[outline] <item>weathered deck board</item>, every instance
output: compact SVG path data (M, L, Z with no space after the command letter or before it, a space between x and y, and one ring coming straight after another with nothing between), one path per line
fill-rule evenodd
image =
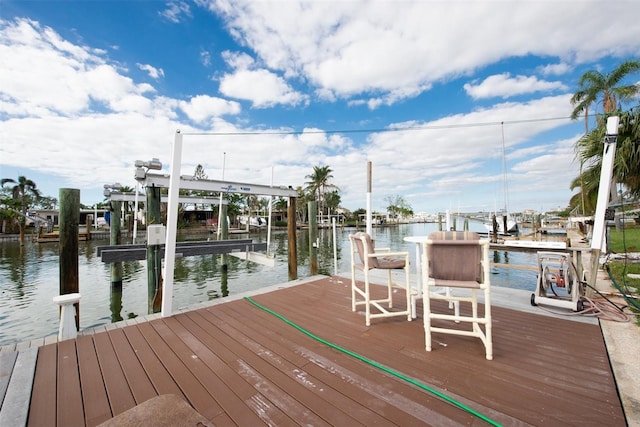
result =
M58 349L57 360L57 381L56 394L57 398L56 402L57 406L56 411L58 426L78 426L84 424L84 408L82 400L78 363L76 348L76 340L66 340L57 344Z
M17 353L16 357L12 362L11 357L1 363L12 370L7 386L3 388L0 404L0 426L9 425L24 425L28 417L30 390L32 387L35 371L38 348L28 348Z
M116 356L116 353L110 341L110 333L96 334L93 338L102 376L112 412L114 416L119 414L136 405L131 389L137 385L134 383L129 383Z
M434 352L425 352L420 303L417 319L409 323L404 317L376 319L366 328L362 312L351 313L349 281L343 278L327 278L253 297L256 302L276 312L315 335L389 368L386 372L316 340L246 300L229 301L217 305L41 347L38 357L28 425L94 425L158 394L176 394L216 425L434 425L438 426L483 425L483 420L430 393L431 388L504 425L594 425L625 426L625 422L599 326L494 307L494 360L487 362L481 342L474 338L436 334ZM412 383L397 377L396 373L410 378ZM399 297L398 309L404 308Z
M57 425L57 417L56 412L58 396L56 387L57 381L57 345L51 344L39 348L33 387L32 389L28 425L48 427Z
M82 336L77 338L77 349L78 357L81 362L79 368L85 416L85 423L88 425L96 425L113 417L96 352L93 338L89 336Z

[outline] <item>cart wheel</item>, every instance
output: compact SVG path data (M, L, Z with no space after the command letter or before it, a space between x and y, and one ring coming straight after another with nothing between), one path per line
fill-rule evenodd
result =
M535 301L535 295L533 292L531 295L531 299L530 301L532 306L537 306L536 302Z
M578 300L577 303L577 312L582 312L584 309L584 302L582 300Z

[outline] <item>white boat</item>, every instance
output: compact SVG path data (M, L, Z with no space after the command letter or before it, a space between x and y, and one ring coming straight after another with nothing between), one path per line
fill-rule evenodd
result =
M506 219L507 227L505 232L504 226L505 220L504 221L505 215L496 215L497 229L497 234L502 235L518 232L519 229L517 221L509 214L506 214ZM491 220L484 223L484 225L490 235L493 233L493 224Z
M504 124L502 124L502 159L503 177L504 181L503 186L505 208L501 212L495 214L497 225L497 233L503 235L518 232L518 222L509 214L508 193L508 183L506 161L505 141L504 132ZM493 234L494 226L492 217L489 221L484 224L490 234Z
M267 219L262 217L250 217L249 219L249 223L250 227L262 228L267 226L268 224ZM247 224L247 216L240 216L239 215L238 220L241 225L246 226Z

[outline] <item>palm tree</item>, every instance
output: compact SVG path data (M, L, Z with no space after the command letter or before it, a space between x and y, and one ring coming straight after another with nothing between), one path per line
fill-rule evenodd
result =
M636 107L627 112L613 112L620 116L620 126L613 170L613 177L615 181L624 185L629 194L636 197L640 197L640 108ZM577 197L581 194L587 212L595 212L602 160L602 145L606 131L606 121L601 120L597 128L590 131L577 141L576 152L578 159L587 166L571 184L571 190L581 187L581 193L573 196L570 202L570 206L577 206L578 202Z
M38 190L35 182L23 176L19 176L17 181L10 178L3 178L0 182L0 186L4 187L6 183L15 184L11 189L13 199L20 208L20 218L18 219L20 238L20 244L24 246L24 235L27 212L30 206L41 197L39 190Z
M630 60L622 63L615 69L609 73L603 74L595 70L591 70L584 73L580 78L578 82L578 89L572 97L570 102L575 107L570 117L575 120L580 114L584 112L585 120L585 130L587 130L588 122L588 112L591 105L601 103L604 115L610 113L618 107L618 102L623 102L632 100L634 96L640 93L640 85L636 84L619 85L628 76L640 71L640 60Z
M311 198L308 192L304 190L301 186L297 186L296 189L297 193L296 206L296 216L297 214L296 220L301 223L304 223L307 216L307 210L308 206L307 205L308 201L316 199L315 198Z
M311 193L317 196L317 200L320 205L319 211L322 215L325 199L324 195L325 195L327 188L338 188L334 185L328 182L333 178L332 169L328 166L314 166L312 174L305 177L310 180L306 182L307 186L307 190Z
M603 75L600 71L593 70L587 71L580 78L578 82L578 90L572 97L570 101L574 108L571 115L571 119L577 119L580 114L584 112L585 126L585 138L589 132L588 124L589 108L592 104L601 102L604 115L609 114L617 108L618 102L629 101L640 92L640 85L635 84L625 85L620 85L624 78L640 70L640 60L630 60L624 62L611 72ZM589 173L583 172L584 156L580 154L581 159L579 176L580 182L573 181L571 189L581 186L580 194L583 215L590 200L586 200L594 189L582 188L588 184L582 181Z
M325 194L325 201L327 206L328 212L333 211L335 212L339 207L341 202L341 197L338 190L334 190L330 191Z

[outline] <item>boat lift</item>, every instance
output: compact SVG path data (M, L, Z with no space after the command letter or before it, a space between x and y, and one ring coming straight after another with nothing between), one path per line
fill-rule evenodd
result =
M585 293L584 284L591 283L595 286L600 254L607 251L605 238L606 222L606 212L609 206L619 123L619 116L612 116L607 118L606 129L603 145L602 163L594 223L590 246L591 250L591 265L588 274L579 274L569 253L563 254L544 252L538 252L539 275L536 290L531 297L531 304L535 306L539 303L568 308L577 311L583 311L582 297ZM560 287L565 289L564 297L560 296L557 291Z
M184 134L177 130L174 137L170 167L170 174L149 173L149 169L160 169L153 165L146 165L142 163L136 163L135 178L142 186L152 186L168 188L167 224L165 245L164 264L163 298L161 312L162 318L172 315L172 306L173 288L176 248L177 223L179 196L179 190L183 189L227 193L236 193L252 195L262 195L280 197L286 197L294 200L290 205L295 206L295 199L298 195L297 191L290 186L270 186L226 181L222 180L196 179L190 176L181 176L180 172L182 160L182 150ZM246 250L245 259L255 261L259 256L254 253L250 256ZM269 227L271 219L269 217ZM293 228L290 223L289 228Z

